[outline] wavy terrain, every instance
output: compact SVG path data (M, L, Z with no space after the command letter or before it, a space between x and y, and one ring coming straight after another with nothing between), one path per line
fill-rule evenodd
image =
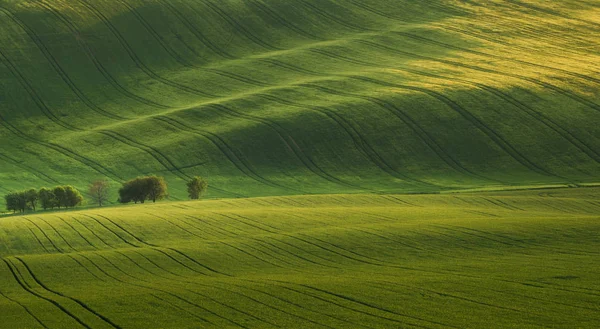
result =
M420 192L519 186L572 185L600 182L600 104L598 100L600 76L600 7L596 1L495 1L301 0L195 1L83 0L24 1L0 0L0 192L63 183L85 188L92 179L107 178L115 184L144 173L165 175L173 199L185 198L183 181L198 174L209 178L211 197L229 197L329 193Z
M600 188L529 191L444 195L344 195L247 198L123 207L5 218L0 221L0 327L5 328L490 328L599 328L600 283L598 279L600 259Z

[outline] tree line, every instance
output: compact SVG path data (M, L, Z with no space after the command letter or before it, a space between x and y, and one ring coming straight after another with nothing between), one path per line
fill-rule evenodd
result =
M6 207L8 211L18 212L23 213L29 210L36 211L38 204L45 210L57 208L73 208L77 206L82 205L85 201L80 192L74 187L69 185L58 186L51 189L47 188L33 189L9 193L5 195ZM166 181L163 177L155 176L144 176L135 178L124 183L118 192L119 196L118 203L145 203L145 201L150 201L155 202L168 197L168 190ZM90 184L88 192L94 203L101 207L109 200L109 183L104 180L99 180ZM189 199L197 200L204 194L208 187L207 183L202 177L196 176L186 183Z
M27 210L31 210L35 211L38 203L44 210L58 208L73 208L83 203L84 199L80 192L72 186L67 185L65 186L58 186L52 189L42 188L38 190L34 189L8 193L5 197L6 207L8 211L18 212L22 213Z

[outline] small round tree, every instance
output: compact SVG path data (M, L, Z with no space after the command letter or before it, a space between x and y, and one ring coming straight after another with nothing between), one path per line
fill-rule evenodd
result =
M198 200L203 193L207 190L208 184L202 177L198 176L197 176L187 183L187 189L190 199L194 200Z

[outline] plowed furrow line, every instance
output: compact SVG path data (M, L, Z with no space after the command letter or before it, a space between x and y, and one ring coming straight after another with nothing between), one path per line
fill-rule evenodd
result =
M335 317L320 311L316 310L312 310L300 304L283 297L278 296L263 290L256 289L249 286L245 286L233 284L235 286L256 292L262 294L271 298L285 303L293 306L306 312L318 314L317 317L325 317L351 325L352 327L356 327L358 323L351 322L341 318ZM322 326L329 328L335 328L328 325L317 322L314 322L307 318L302 317L304 320ZM263 282L254 281L246 280L256 284L263 284Z
M470 234L466 232L474 232L473 235L482 237L486 236L490 236L493 238L488 238L499 242L501 241L496 239L502 239L507 240L513 243L501 242L510 245L516 245L512 243L522 244L521 248L527 248L528 245L538 246L538 247L546 249L551 250L558 253L569 254L579 253L579 255L600 255L600 253L593 252L584 250L580 250L565 248L550 247L543 244L530 241L526 241L515 239L511 237L496 233L492 233L484 231L471 228L456 226L451 226L452 228L448 226L444 227L440 226L438 227L442 228L455 231Z
M378 9L372 7L365 4L359 0L346 0L353 5L373 14L393 20L397 21L402 19L398 16L395 16Z
M470 229L462 227L452 226L453 227L437 225L431 225L437 228L470 236L485 240L488 240L497 244L505 245L511 247L515 247L524 249L528 249L527 248L522 241L514 240L509 240L510 242L505 241L505 237L499 237L489 233Z
M269 241L261 240L257 238L249 238L260 243L267 244L265 245L271 246L271 251L272 249L275 253L277 249L278 250L288 255L287 257L297 258L305 262L331 269L331 268L340 269L337 265L335 266L314 261L300 255L305 254L313 255L308 252L293 245L280 241L276 239L269 239ZM279 243L300 251L301 252L292 252L285 249L272 243L271 241L279 242ZM324 259L328 262L332 262L331 261Z
M178 224L164 217L159 216L153 213L147 213L152 216L160 219L168 223L173 226L174 226L192 236L202 238L204 238L194 233ZM203 230L202 231L203 233L207 233Z
M234 56L221 49L211 42L207 37L203 35L201 31L192 24L177 8L167 1L168 2L160 2L168 7L171 12L178 18L183 25L187 27L190 32L206 47L216 54L226 59L235 59ZM196 17L203 17L193 8L190 7L188 8L196 14Z
M451 26L438 24L434 24L435 27L446 30L452 31L458 34L480 40L510 48L512 50L519 50L522 52L530 53L535 52L540 52L540 50L532 47L520 46L503 41L498 38L487 37L486 35L472 31L469 31ZM567 73L576 74L575 72L530 62L524 61L514 58L498 56L484 52L480 52L482 56L488 56L492 58L496 58L510 62L515 62L547 69L563 71ZM560 51L564 53L571 53L571 56L562 55L555 52L551 53L547 52L553 57L560 58L572 60L574 56L582 57L582 52L579 52L573 49L567 49L563 47L555 47L552 48ZM465 48L465 52L470 52L473 50ZM579 59L583 60L585 59L581 58Z
M0 159L2 159L9 163L11 163L20 168L24 170L24 172L28 172L33 174L42 180L52 184L60 184L60 182L54 179L48 175L43 172L24 163L23 164L24 160L20 161L4 154L0 153Z
M320 41L324 40L324 39L306 31L285 19L285 17L281 16L277 12L266 5L260 0L248 0L248 4L252 7L254 7L257 12L261 12L283 26L296 33L296 34L313 40Z
M154 120L160 121L180 131L184 131L206 138L216 147L221 151L236 168L250 178L260 183L277 188L288 188L268 180L258 174L239 152L237 152L225 142L222 138L215 134L195 128L193 128L174 119L163 116L159 117L153 117Z
M46 253L50 254L50 252L47 248L42 242L33 230L29 227L27 227L31 234L33 235L35 239L38 243L43 249Z
M180 287L172 284L172 286L198 296L208 299L214 303L235 311L250 317L258 321L272 325L278 327L278 326L274 324L242 310L233 306L223 303L209 296L190 289ZM191 285L201 285L199 282L193 281L170 278L155 274L149 271L144 269L147 272L155 276L162 278L168 279L173 282L177 282L182 283L187 287ZM205 284L201 284L206 287L213 288L232 292L226 289ZM222 319L226 319L213 312L211 312L207 309L203 308L202 309ZM142 268L139 264L127 257L136 267ZM169 272L162 267L157 265L157 268L165 272ZM237 323L232 320L228 320L228 322L231 322L241 326L241 325ZM130 277L135 278L134 276L128 275ZM149 281L141 280L144 282L148 282ZM183 277L178 275L177 275L177 277Z
M83 5L107 26L112 33L117 39L130 58L135 64L141 70L150 77L164 84L185 92L204 97L218 97L208 93L167 79L159 75L148 67L143 62L134 51L120 32L111 22L106 16L87 0L79 0Z
M281 254L275 252L270 248L269 248L255 240L254 243L260 247L256 247L249 244L236 241L240 246L249 250L253 250L258 253L266 255L269 258L274 260L274 261L282 263L288 266L281 266L277 265L276 267L285 268L293 272L304 273L311 273L310 271L306 271L299 268L298 264L296 264L289 262L289 257L280 257Z
M417 182L426 185L432 185L426 182L409 177L399 172L386 162L383 158L358 131L350 126L341 116L330 110L319 106L309 106L291 102L271 95L262 94L257 96L268 100L304 109L308 109L323 115L333 121L347 133L353 141L356 149L375 165L385 172L393 176L404 180ZM292 140L288 144L291 150L295 152L296 156L312 171L325 179L334 183L364 190L371 190L372 192L379 193L379 191L369 189L345 182L336 177L329 174L315 164L313 160L305 154L299 146Z
M214 12L241 34L256 44L270 51L283 50L268 43L262 39L256 36L249 30L232 18L224 11L216 5L209 0L199 0L203 3Z
M417 56L423 58L447 64L483 72L490 73L502 76L515 78L535 84L548 89L552 90L586 106L597 111L600 111L600 106L592 101L586 99L571 92L546 82L534 78L512 73L502 72L494 70L448 60L433 59L422 56L411 54L413 57ZM441 45L445 45L450 47L454 47L442 43L418 36L403 32L395 32L404 36L422 41L435 43ZM600 84L600 80L594 82Z
M512 307L503 306L480 301L478 300L444 292L437 291L429 289L422 287L415 287L398 283L386 281L378 280L377 283L381 284L381 287L377 284L369 284L372 286L377 287L380 289L385 290L389 289L395 292L400 293L404 291L392 288L394 287L401 287L405 289L409 289L415 291L420 292L424 291L439 296L458 300L482 306L499 309L505 310L513 312L522 313L541 315L540 313L531 311L531 309L523 310Z
M299 244L307 245L310 248L315 248L319 250L325 251L327 255L333 256L334 260L318 255L315 251L310 251L292 243L288 243L279 239L272 237L271 240L288 246L298 250L304 254L309 255L313 257L321 260L327 262L335 264L336 266L331 266L329 267L341 268L337 266L343 265L348 265L339 261L339 255L343 258L348 259L354 262L363 263L368 264L368 262L364 262L360 260L353 259L349 257L343 257L346 255L341 255L333 251L327 249L315 244L308 242L303 241L292 236L287 236L287 237L300 242ZM373 265L372 263L368 265Z
M381 197L389 200L397 204L401 204L414 207L424 207L401 199L395 196L391 195L382 195Z
M451 325L411 315L392 310L385 307L356 299L356 298L333 292L303 284L299 284L299 286L328 295L332 296L357 304L386 313L402 317L403 318L408 318L417 321L428 323L431 325L439 325L439 326L455 328L459 329L461 327L458 327ZM410 325L423 328L428 328L421 325L414 324L410 324Z
M0 295L13 303L18 305L28 313L41 327L48 329L51 329L43 323L31 310L22 303L12 298L0 291Z
M496 201L496 200L491 199L487 198L481 198L486 201L490 204L497 207L504 209L510 210L512 211L517 210L511 207Z
M193 272L206 276L207 274L201 271L199 271L189 266L161 249L162 247L142 242L147 246L151 247L151 249L165 256L180 265L184 267ZM102 226L108 231L117 237L122 241L134 248L142 248L134 244L133 244L106 226L96 219L92 217L91 218L97 222ZM208 269L205 265L201 265L203 268ZM130 236L134 236L127 231L124 232L128 233ZM176 250L171 248L164 248L170 250ZM110 246L110 247L114 249L114 246ZM103 218L107 219L104 216ZM142 241L137 239L135 240ZM175 252L179 253L178 251ZM185 256L190 259L189 257ZM198 262L195 263L199 264Z
M106 177L110 177L117 181L123 181L122 178L110 170L98 163L90 159L76 153L62 146L56 144L50 143L36 139L25 134L7 121L0 115L0 124L6 128L12 133L18 137L38 145L46 147L59 153L92 169Z
M172 286L190 293L212 301L214 303L239 313L243 314L256 320L265 323L278 327L278 326L272 323L231 305L223 303L209 296L187 288L181 288L171 283ZM178 279L181 276L177 275L178 278L169 278L155 274L145 269L144 270L154 276L168 279L172 282L176 282L183 283L186 287L192 285L200 285L211 288L214 288L230 292L230 291L226 289L205 284L199 284L201 282ZM211 311L196 304L192 304L222 319L226 320L239 326L245 327L230 319L227 319ZM131 261L133 265L139 268L143 268L139 264L127 257ZM151 283L145 280L137 279L128 273L127 276L143 282ZM121 273L127 273L122 270L111 263L112 266L118 269ZM163 267L157 266L158 269L168 272ZM156 288L151 288L162 292L166 291Z
M83 215L91 219L97 223L110 233L115 236L126 244L134 248L140 248L140 246L134 244L129 241L108 227L100 221L97 219L89 215Z
M196 217L186 216L189 219L200 223L205 227L201 228L196 226L185 221L184 222L195 229L203 232L208 229L215 233L211 235L217 237L216 232L218 234L220 239L224 238L235 238L239 236L239 234L233 231L224 228L222 223L216 224L214 225L209 223L207 220ZM230 225L229 226L240 231L242 231ZM248 232L242 232L245 234Z
M262 231L273 234L278 234L278 229L275 228L271 226L266 225L262 225L270 228L265 228L257 225L246 222L248 219L239 215L235 214L237 216L246 220L246 221L241 220L238 218L233 217L230 215L228 215L220 213L214 213L214 214L230 219L234 221L259 230ZM255 221L249 220L253 223ZM275 231L271 230L273 229L277 230Z
M345 182L325 171L315 163L313 159L302 150L295 141L293 137L287 133L285 129L273 121L255 116L240 113L222 105L212 105L222 112L226 112L235 117L238 117L263 124L267 126L276 132L282 142L286 145L288 149L292 151L296 157L305 167L318 176L319 176L326 180L353 188L365 189L364 188Z
M406 242L397 240L398 239L393 239L389 237L363 229L355 228L355 231L359 232L376 237L377 238L392 242L410 249L413 249L419 252L426 252L430 253L431 251L430 250L426 250L416 246L414 244L410 244Z
M232 290L225 288L217 286L209 286L211 287L219 289L241 297L249 300L256 304L262 305L270 310L273 310L279 312L288 316L291 316L296 318L305 319L304 317L300 317L296 315L278 307L268 304L249 295L245 293L243 293L238 290ZM272 325L278 327L282 327L278 325L271 322L266 322ZM262 322L265 322L263 319Z
M375 165L385 172L392 176L403 180L416 182L424 185L435 186L434 184L410 177L398 171L383 158L363 136L358 129L342 116L326 108L318 107L320 108L313 107L313 109L319 111L337 123L352 139L357 149L361 150Z
M307 240L307 239L289 235L285 235L290 238L304 243L325 251L331 254L333 254L349 260L370 265L386 267L394 267L396 266L386 264L382 264L380 260L373 259L357 254L346 249L342 248L329 244L330 245L340 249L344 250L344 252L349 253L353 255L357 255L362 258L366 258L370 260L361 259L357 257L348 255L344 253L335 250ZM322 243L324 242L313 237L311 239L317 240Z
M470 112L446 96L433 90L410 86L391 83L383 83L380 81L363 77L354 77L352 78L379 84L385 84L407 90L416 91L430 96L445 104L448 107L459 114L465 119L470 122L514 159L521 164L532 171L536 172L541 175L546 176L559 178L568 181L566 178L559 176L544 169L534 163L526 157L511 144L503 138L500 134L496 132L485 123Z
M358 42L369 45L371 47L382 49L405 56L427 60L446 64L452 66L461 67L473 70L497 75L501 76L514 78L531 83L556 92L577 102L597 111L600 111L600 105L576 95L572 92L563 89L556 86L537 79L516 74L498 71L484 68L468 64L461 63L454 61L428 57L395 49L372 42L371 41L359 40ZM425 38L417 37L421 40Z
M98 235L95 231L86 225L84 224L78 219L74 217L71 218L78 223L94 236L99 240L106 246L110 248L114 248L114 246L108 242L103 238Z
M138 10L138 9L132 6L125 0L118 1L125 6L136 18L144 27L148 32L159 44L164 51L169 54L171 58L172 58L180 64L185 67L192 67L193 65L191 64L178 54L175 50L171 48L165 40L143 16Z
M77 251L73 246L55 227L43 218L42 217L38 217L38 219L45 223L46 225L50 227L63 242L72 250L77 252Z
M568 141L574 146L584 153L593 160L600 164L600 154L597 152L585 142L578 138L572 133L558 124L553 120L523 103L497 89L485 85L474 83L478 87L487 91L495 95L518 108L547 127L554 131Z
M58 308L60 311L79 324L85 328L93 329L85 323L78 317L58 302L50 298L44 296L38 293L29 286L22 277L18 268L10 260L2 259L9 269L13 276L16 282L26 291L30 294L38 298L46 301Z
M210 223L205 219L197 217L189 216L184 216L189 219L200 223L206 227L204 228L200 228L186 222L188 225L193 227L197 230L202 231L208 227L211 231L219 233L222 237L231 238L235 238L239 237L239 234L233 231L224 228L219 226L224 226L224 223L219 223L214 225ZM241 231L245 234L249 232L243 231L236 227L231 225L228 225L236 230Z
M93 64L98 71L113 88L126 97L148 106L160 109L169 109L170 107L166 105L160 104L132 93L124 87L111 75L97 58L94 51L92 49L82 38L77 38L77 43L82 47L88 58ZM80 32L78 27L58 10L54 8L43 0L36 3L52 13L52 15L64 24L75 36L80 36L84 34Z
M323 76L323 74L308 70L301 68L297 66L280 61L275 59L269 58L257 58L256 61L262 62L278 67L288 70L308 75L317 76Z
M65 252L62 249L57 246L54 242L41 227L31 220L29 218L23 217L23 221L24 220L30 223L38 229L46 239L46 240L50 242L50 243L57 252L61 253Z
M72 92L89 108L93 111L106 117L117 120L122 120L127 118L109 112L104 110L93 103L85 95L70 78L60 65L56 59L38 36L34 30L29 27L6 8L0 7L0 11L4 13L25 32L43 54L44 56L61 78L67 85Z
M306 1L302 0L298 0L303 6L309 8L316 14L328 20L336 23L349 29L350 30L358 32L374 31L374 30L356 25L348 22L339 18L332 14L331 14L324 10L319 8L316 6Z
M498 218L501 216L494 214L492 214L484 212L477 211L471 210L464 210L462 211L466 213L473 214L488 217Z
M503 201L499 199L492 199L496 202L505 205L507 207L511 208L515 210L523 211L527 211L525 209L509 204L508 203Z
M96 215L108 221L126 233L137 241L147 246L152 247L152 249L164 254L166 256L187 267L187 265L183 264L162 250L160 249L165 249L175 253L183 257L189 261L197 265L202 268L211 272L215 274L221 274L219 275L229 276L229 275L216 270L206 265L202 264L196 260L184 253L174 248L168 247L164 247L148 243L142 240L112 220L104 216ZM205 275L208 274L191 269L195 272Z
M72 225L62 218L60 217L56 217L58 218L64 223L68 226L83 240L94 249L99 250L101 250L98 248L93 244L84 236L83 236L79 230L78 230Z
M108 273L103 269L87 257L83 255L80 255L85 258L96 268L106 276L118 282L135 287L142 288L150 291L151 292L160 292L185 303L194 307L202 311L204 311L229 322L230 321L196 303L189 300L173 293L169 291L151 286L148 286L137 283L138 282L143 282L151 285L152 283L142 279L134 277L119 268L103 256L99 255L103 259L119 272L133 279L136 282L131 282L120 279ZM159 301L167 303L168 305L175 306L170 302L166 301L164 298L160 298ZM204 321L212 324L213 323L203 318L196 315L195 317Z
M390 322L395 323L394 327L399 325L402 328L408 327L406 326L421 328L430 328L423 326L405 322L386 316L368 312L361 309L355 306L351 306L345 305L337 301L327 298L322 297L317 294L306 291L308 288L303 285L298 285L294 284L292 285L299 286L304 289L304 291L293 288L286 286L280 284L291 284L284 282L277 282L280 283L278 287L297 293L301 295L307 296L338 307L352 312L361 314L381 320L389 321ZM367 309L374 310L378 311L378 309L363 305L350 300L350 301L328 293L325 293L325 295L337 298L335 299L340 299L346 302L351 302L360 306L361 307L366 307ZM390 324L386 322L388 325Z
M346 97L351 97L365 100L378 106L386 110L398 118L419 137L419 139L443 161L449 166L459 173L488 181L491 179L479 175L466 168L456 159L446 152L432 136L427 132L409 115L391 103L378 98L347 93L311 84L303 84L302 86L309 88L314 89L330 94L335 94ZM352 78L359 79L356 77L350 77Z
M279 268L284 268L284 267L274 263L270 261L260 257L250 252L243 249L237 247L229 243L222 241L220 241L220 243L234 250L238 251L238 252L251 258L257 260L263 264L268 264L274 267ZM261 266L260 268L265 268Z
M72 131L82 131L82 129L76 127L61 120L52 112L27 79L8 58L0 48L0 60L9 70L23 88L27 93L46 118L65 129Z
M204 71L213 73L230 79L239 81L248 84L260 87L266 87L270 86L270 85L264 82L260 81L244 76L230 72L225 71L218 69L202 67L198 68Z
M329 174L317 165L315 163L312 158L305 153L297 144L294 139L285 129L275 122L271 120L251 115L241 113L222 105L216 104L211 105L221 112L224 112L234 117L240 118L259 123L265 125L273 130L278 136L282 142L286 145L288 149L292 151L298 160L313 173L329 181L340 183L344 185L350 185L350 187L357 187L352 184L348 184ZM306 192L300 191L296 191L304 194Z
M166 156L160 151L156 148L133 140L132 139L113 131L105 130L99 130L98 133L105 135L114 139L122 143L127 145L138 149L148 154L163 166L167 170L172 173L176 175L185 181L191 177L184 173Z

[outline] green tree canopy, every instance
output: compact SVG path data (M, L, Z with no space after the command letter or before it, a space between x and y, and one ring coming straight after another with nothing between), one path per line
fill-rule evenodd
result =
M196 200L200 198L205 192L207 190L208 184L202 177L198 176L197 176L190 180L187 184L187 189L190 199Z

